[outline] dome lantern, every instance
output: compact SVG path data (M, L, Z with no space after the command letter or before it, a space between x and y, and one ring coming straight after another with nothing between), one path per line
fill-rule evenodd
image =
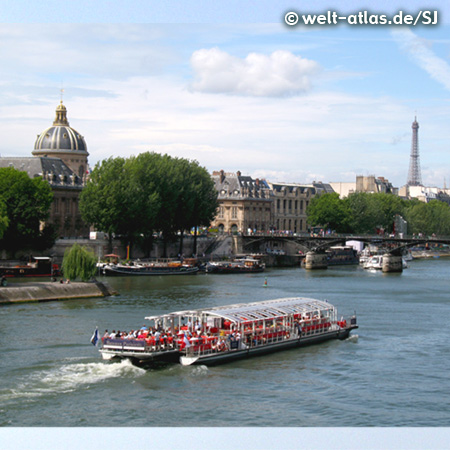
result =
M61 101L57 108L56 109L56 117L53 123L54 126L60 125L64 125L69 126L69 122L67 120L67 110L66 108L63 104L62 99Z

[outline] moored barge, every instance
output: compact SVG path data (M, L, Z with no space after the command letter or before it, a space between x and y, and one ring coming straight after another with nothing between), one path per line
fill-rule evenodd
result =
M305 346L333 339L346 339L351 331L358 328L356 315L338 319L337 309L326 301L302 298L286 298L243 304L238 304L191 311L181 311L159 316L145 317L152 322L147 336L135 339L104 339L101 351L103 359L126 358L139 366L146 366L158 361L178 362L183 365L213 365L287 349Z
M100 268L99 269L102 274L108 276L146 276L177 275L184 275L195 274L199 271L198 267L180 263L182 262L162 263L155 262L157 263L137 264L130 265L128 264L107 264Z
M226 274L249 273L257 273L264 272L265 268L265 264L258 259L252 258L245 258L232 261L226 261L208 262L204 270L208 273Z
M16 277L55 277L60 275L59 265L53 263L51 257L36 257L32 256L28 262L24 263L9 263L4 261L0 263L0 274L5 277L11 278Z

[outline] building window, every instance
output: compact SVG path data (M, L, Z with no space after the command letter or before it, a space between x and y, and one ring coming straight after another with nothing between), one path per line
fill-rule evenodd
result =
M235 219L237 218L237 208L238 207L234 206L232 208L232 218Z
M219 206L219 210L218 215L219 218L223 218L224 216L224 208L223 206Z

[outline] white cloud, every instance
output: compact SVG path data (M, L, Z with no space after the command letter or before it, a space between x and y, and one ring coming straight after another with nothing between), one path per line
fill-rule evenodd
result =
M447 125L450 103L442 98L442 86L433 82L422 99L420 90L414 92L415 98L398 96L396 89L412 71L411 66L403 63L391 86L379 90L380 79L372 65L356 57L346 41L329 48L329 37L306 41L304 34L296 41L291 33L260 39L240 28L228 41L225 29L218 40L210 27L179 27L159 28L132 26L91 27L71 25L54 43L55 30L37 26L11 27L0 32L0 52L5 68L0 77L0 133L3 137L0 152L3 156L30 156L37 134L52 124L62 81L70 125L85 136L88 147L90 165L110 156L130 156L145 151L153 151L196 160L209 170L237 171L272 181L307 182L314 180L354 181L354 175L370 173L386 177L398 186L405 183L409 161L411 126L415 109L419 109L421 157L424 183L435 184L440 182L449 166L448 146L450 131ZM188 61L196 49L216 46L226 51L204 50L203 71L194 71ZM350 83L329 76L334 67L346 74L359 73L361 77ZM200 89L186 89L192 73L200 75L193 82L206 84ZM388 39L387 55L397 56L397 47ZM425 167L442 167L442 174L426 171ZM224 82L215 78L222 73L229 77L225 90ZM290 94L310 88L313 82L315 87L302 96ZM309 42L317 43L317 48L304 53ZM35 47L40 49L42 62L34 56ZM141 61L147 61L151 54L151 70ZM224 64L222 72L217 69L220 60Z
M429 42L419 37L410 30L408 28L399 30L395 29L392 34L400 46L401 49L407 52L415 63L424 70L435 80L445 87L448 90L450 90L450 66L446 61L435 54L431 48Z
M217 48L196 50L191 57L191 64L195 78L190 87L194 91L213 93L223 93L248 96L263 97L273 97L292 96L310 91L312 86L312 78L320 72L320 65L315 61L306 59L283 50L277 50L268 56L260 53L251 53L244 59L233 56Z

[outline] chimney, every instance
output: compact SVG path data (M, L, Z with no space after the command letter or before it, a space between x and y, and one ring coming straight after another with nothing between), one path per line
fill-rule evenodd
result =
M225 179L225 177L224 170L221 170L220 173L220 181L222 184Z
M260 182L259 178L256 178L255 183L258 188L260 184Z

